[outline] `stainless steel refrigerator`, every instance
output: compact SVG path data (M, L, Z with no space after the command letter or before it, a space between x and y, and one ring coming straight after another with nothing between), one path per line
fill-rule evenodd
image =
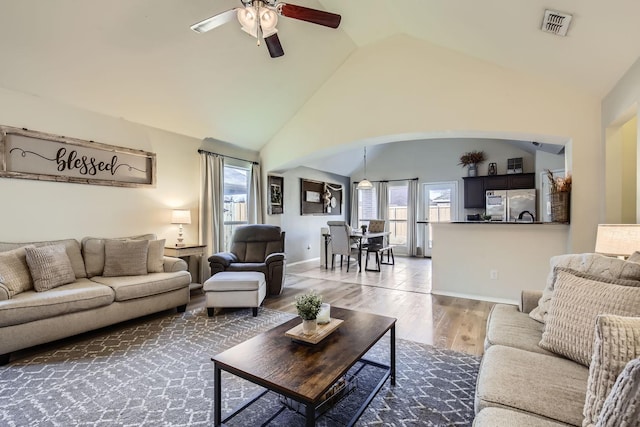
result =
M491 221L526 222L533 222L537 221L536 210L536 189L525 189L523 190L490 190L486 192L486 214L491 216Z

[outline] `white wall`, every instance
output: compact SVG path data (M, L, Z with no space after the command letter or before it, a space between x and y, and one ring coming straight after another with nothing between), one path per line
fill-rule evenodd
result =
M622 192L621 223L635 223L637 217L636 213L637 197L637 185L638 141L637 132L638 128L637 117L634 117L622 126L622 161L621 166L622 178L621 183L622 185L621 194Z
M264 170L278 170L316 152L342 146L355 146L380 142L417 139L470 136L573 143L568 162L571 166L575 184L572 196L572 217L570 245L567 250L584 251L593 250L597 219L592 213L599 210L604 201L594 190L603 179L602 149L598 126L600 119L600 100L569 87L503 68L403 35L398 35L364 47L355 52L261 151Z
M321 248L320 229L327 226L327 221L340 220L348 221L350 204L349 178L342 176L304 167L299 167L281 174L284 178L284 213L280 215L267 215L267 223L281 226L286 233L285 238L285 247L287 255L287 262L291 263L320 257ZM301 189L300 178L343 185L343 192L342 213L338 215L301 215Z
M522 290L542 290L545 286L546 278L549 273L549 261L552 256L564 254L568 235L568 226L556 224L508 224L476 223L456 224L438 223L433 225L432 274L432 293L438 294L518 304ZM490 274L493 269L496 273L498 278L492 279Z
M605 97L602 102L601 137L607 144L607 150L611 143L620 144L617 155L621 156L622 141L623 141L621 126L631 118L636 118L636 155L640 157L640 152L637 148L640 143L638 139L640 133L638 129L638 104L640 104L640 59L638 59ZM599 190L609 202L615 202L616 206L620 206L622 191L617 189L611 190L611 186L615 186L614 182L609 181L613 179L622 179L618 169L607 169L607 181L602 180L599 184ZM617 222L615 218L620 218L622 208L614 209L613 213L608 212L602 205L599 212L600 219L610 222ZM610 164L615 165L619 159L606 158L611 154L616 155L615 148L613 153L608 152L603 145L599 162L602 167ZM640 175L636 174L636 192L640 189ZM636 207L636 222L640 222L640 208ZM636 203L640 203L640 196L636 194ZM640 160L636 156L636 168ZM614 194L610 194L613 190Z
M0 124L131 148L154 152L157 156L157 185L153 188L123 188L27 180L0 178L0 193L3 202L0 211L0 241L18 242L67 238L81 238L85 236L113 237L144 233L156 233L159 237L168 239L167 244L175 243L178 226L169 224L171 208L191 209L192 224L184 227L185 242L198 242L199 163L197 149L202 144L200 140L140 125L123 120L52 102L33 96L0 89Z

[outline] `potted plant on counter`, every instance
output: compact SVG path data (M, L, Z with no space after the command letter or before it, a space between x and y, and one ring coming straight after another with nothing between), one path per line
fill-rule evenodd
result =
M312 291L311 293L302 294L295 297L295 303L298 314L302 319L303 333L308 334L312 334L315 332L317 325L317 316L320 310L322 303L322 296L319 295Z
M460 158L459 165L464 167L468 167L468 176L471 177L477 176L477 165L484 162L486 159L485 153L482 151L471 151L463 154Z

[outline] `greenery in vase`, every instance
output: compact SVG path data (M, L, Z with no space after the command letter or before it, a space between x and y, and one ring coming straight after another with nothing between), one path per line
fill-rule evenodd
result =
M555 177L551 171L547 168L546 174L549 181L550 189L550 193L555 193L570 192L572 185L572 177L569 173L564 177Z
M295 299L295 303L298 314L303 320L315 320L320 309L322 302L322 297L314 292L310 293L296 296Z
M486 160L485 152L481 151L471 151L463 154L460 158L459 165L464 166L474 165L482 163Z

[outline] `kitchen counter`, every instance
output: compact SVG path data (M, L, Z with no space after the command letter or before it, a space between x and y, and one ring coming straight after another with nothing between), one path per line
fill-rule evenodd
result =
M559 225L568 226L570 223L546 222L541 222L519 221L512 222L496 221L453 221L449 224L491 224L495 225L510 224L523 225L521 224L538 225Z
M549 271L549 259L556 255L567 253L571 226L565 223L499 222L469 221L449 223L432 223L432 293L436 294L517 304L519 300L521 290L528 289L540 290L544 289Z

